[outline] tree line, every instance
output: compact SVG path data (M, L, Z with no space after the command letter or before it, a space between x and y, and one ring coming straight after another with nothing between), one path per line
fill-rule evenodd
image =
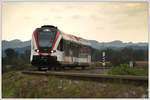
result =
M148 50L139 49L135 50L130 48L124 48L121 50L114 50L109 48L103 49L105 50L100 50L94 49L92 47L91 52L91 61L102 61L102 52L105 51L106 55L105 53L105 61L109 61L110 62L115 66L122 64L129 64L129 61L134 61L132 62L139 61L148 61Z
M102 53L104 50L106 54L105 57L105 61L109 61L110 62L114 65L124 64L125 63L129 63L129 61L148 61L148 50L141 50L143 49L134 50L130 48L125 48L121 50L115 50L108 48L107 48L103 50L99 50L92 48L91 51L91 61L94 62L98 61L102 61ZM7 65L11 64L20 65L25 64L29 64L30 62L30 50L26 50L24 53L20 53L11 48L9 48L5 50L6 57L3 57L2 60L2 64L4 65L9 64Z
M25 50L25 52L24 53L20 53L11 48L9 48L5 50L5 52L6 56L2 58L2 63L3 65L7 65L12 64L10 65L14 64L17 65L20 64L18 65L25 64L29 64L30 62L30 50Z

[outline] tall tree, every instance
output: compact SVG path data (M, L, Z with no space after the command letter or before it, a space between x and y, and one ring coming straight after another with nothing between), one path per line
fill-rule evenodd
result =
M13 50L15 49L9 48L5 50L6 57L10 58L8 59L17 58L18 54L18 53Z

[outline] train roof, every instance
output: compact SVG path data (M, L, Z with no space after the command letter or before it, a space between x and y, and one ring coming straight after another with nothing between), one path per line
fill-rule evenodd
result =
M73 35L64 33L64 32L60 30L63 37L63 39L68 40L74 42L78 44L86 45L87 46L91 46L91 42L90 44L89 40L84 39L80 37L77 37ZM45 26L41 26L41 28L48 28L46 27L52 28L56 28L56 29L58 28L52 25L43 25Z
M67 34L61 31L61 33L63 37L63 39L68 40L74 42L78 44L86 45L87 46L91 46L91 42L90 44L89 40L84 39L80 37L75 36L70 34Z

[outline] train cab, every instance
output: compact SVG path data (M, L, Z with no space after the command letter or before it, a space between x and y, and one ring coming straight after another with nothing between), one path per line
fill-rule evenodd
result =
M73 35L67 34L61 31L56 27L51 25L45 25L39 28L36 28L34 32L33 33L31 43L31 53L30 60L32 65L37 66L50 66L48 67L55 66L88 66L91 62L91 56L90 52L91 46L90 42L87 40Z

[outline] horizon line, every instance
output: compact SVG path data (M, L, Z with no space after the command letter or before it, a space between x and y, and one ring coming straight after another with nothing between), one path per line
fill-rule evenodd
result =
M103 43L116 41L121 41L123 43L131 43L129 42L134 43L149 43L149 41L145 42L147 41L143 42L145 41L135 42L131 41L127 42L127 41L118 40L106 41L100 41L102 42L95 40L92 41L96 41L100 43ZM14 40L18 40L22 42L30 41L31 39L23 41L23 40L18 39L8 40L2 39L2 41L6 40L4 41L9 41L9 42Z

